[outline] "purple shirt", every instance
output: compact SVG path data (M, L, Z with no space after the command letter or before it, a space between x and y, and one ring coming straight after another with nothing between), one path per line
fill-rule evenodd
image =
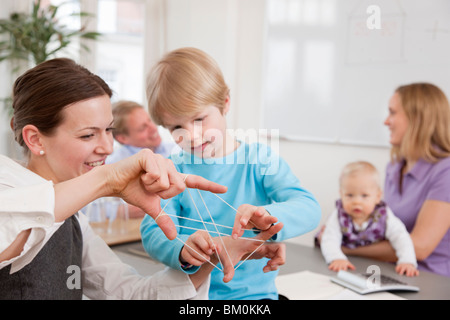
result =
M386 170L385 191L385 200L387 204L398 218L404 223L408 231L411 232L414 226L418 215L423 205L426 200L436 200L450 203L450 157L447 157L434 164L427 162L423 160L419 160L412 169L403 177L402 190L400 194L399 184L401 173L402 162L389 163ZM425 270L450 277L450 230L447 230L446 234L432 253L423 261L418 261L419 269Z

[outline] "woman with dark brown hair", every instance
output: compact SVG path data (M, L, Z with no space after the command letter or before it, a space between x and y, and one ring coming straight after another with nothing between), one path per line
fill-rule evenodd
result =
M195 175L184 176L177 172L170 161L148 150L144 150L133 156L113 164L105 165L105 159L113 150L113 120L110 97L112 93L105 81L69 59L55 59L43 63L28 71L16 80L13 92L14 115L11 124L17 142L24 148L27 160L24 166L4 156L0 157L0 299L80 299L83 294L93 299L183 299L204 297L208 290L208 278L211 268L207 263L197 275L188 276L167 269L152 277L139 277L132 268L122 263L102 240L91 229L86 217L77 211L95 199L106 196L120 197L129 203L138 206L155 219L161 211L160 200L172 197L189 187L222 193L226 188ZM176 238L176 229L171 219L163 214L156 222L170 240ZM236 243L235 251L236 260L255 249L250 245L239 247ZM70 276L79 269L80 283L70 283ZM272 248L266 247L256 257L267 255ZM266 237L272 237L270 230Z

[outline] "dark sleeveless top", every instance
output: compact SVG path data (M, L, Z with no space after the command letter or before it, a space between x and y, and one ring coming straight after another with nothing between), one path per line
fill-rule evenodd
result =
M82 299L82 294L81 279L82 245L83 243L81 229L77 218L73 215L63 223L57 231L52 236L32 261L22 269L10 275L11 265L0 270L0 300L65 300ZM78 282L72 279L77 276L79 276Z

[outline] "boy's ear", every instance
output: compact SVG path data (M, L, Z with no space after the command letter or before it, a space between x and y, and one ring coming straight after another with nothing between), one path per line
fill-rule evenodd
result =
M29 148L30 152L36 155L39 155L41 151L45 151L44 146L42 142L42 135L37 127L33 125L29 124L30 125L26 125L22 130L22 133L23 139L28 148Z
M228 94L225 101L224 109L223 110L223 114L225 115L229 112L230 106L230 97Z

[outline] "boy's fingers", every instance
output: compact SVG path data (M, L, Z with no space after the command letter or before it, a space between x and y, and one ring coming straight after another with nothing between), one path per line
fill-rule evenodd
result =
M264 207L257 207L250 205L241 205L236 216L232 234L235 239L243 235L243 229L250 224L252 226L258 229L263 230L269 229L271 225L276 223L278 220L277 218L268 214Z
M187 262L193 265L198 266L199 266L206 262L210 260L210 256L204 253L203 254L199 248L192 249L192 246L191 248L187 248L187 252L189 256L186 259Z
M207 234L202 234L202 237L198 237L196 240L196 244L201 253L208 255L208 260L209 258L209 257L213 252L214 245L211 241L210 238L206 232L205 233Z
M270 239L282 229L284 225L280 221L280 223L275 224L272 226L267 230L260 232L256 238L260 239L261 240L265 240L265 241Z
M200 257L199 255L194 252L189 252L190 256L188 259L188 263L195 266L200 266L207 261L206 260L204 257Z
M269 215L265 217L264 218L264 223L265 225L269 225L274 224L278 222L278 219L276 217Z
M232 237L235 239L243 235L244 231L243 228L248 224L254 213L256 207L249 205L241 205L238 209L236 214L232 232Z

